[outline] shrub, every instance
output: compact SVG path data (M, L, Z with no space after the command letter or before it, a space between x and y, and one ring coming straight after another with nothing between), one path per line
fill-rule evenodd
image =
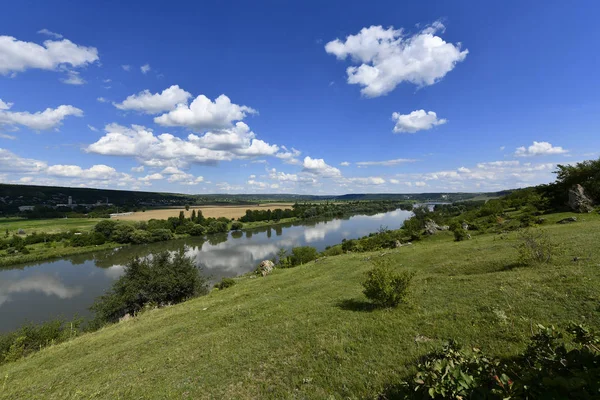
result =
M219 283L215 284L215 288L217 288L220 290L222 290L230 287L236 284L236 281L233 279L224 277Z
M367 298L371 300L376 305L382 307L396 307L401 303L406 301L409 286L414 274L407 271L403 271L399 273L394 272L390 267L391 263L388 258L374 260L375 267L366 273L366 279L363 283L364 288L363 292Z
M303 246L299 247L292 248L291 262L293 266L300 265L311 261L317 258L318 254L316 249L312 247L308 246Z
M151 235L152 239L153 242L164 241L165 241L169 240L173 238L173 235L170 229L154 229L149 231Z
M40 324L29 323L23 326L16 331L0 335L0 364L17 360L40 349L50 345L63 342L79 334L82 321L81 319L75 319L71 321L66 321L58 319Z
M147 304L155 304L159 306L178 303L195 296L206 293L206 279L201 275L192 258L186 257L183 252L176 253L172 256L167 252L159 252L145 258L134 258L127 264L124 275L116 281L108 292L97 299L91 308L95 313L96 320L103 323L110 322L115 322L126 314L134 314L141 310Z
M597 398L600 388L600 351L599 347L600 339L582 325L571 325L565 329L571 339L567 341L564 334L552 327L548 328L538 325L539 333L531 336L529 346L521 355L507 359L496 359L486 356L480 350L464 351L454 342L445 345L442 350L428 354L417 364L417 372L413 379L400 385L398 393L392 393L397 398L420 399L426 398L439 399L453 398L488 399L564 399L568 398L587 399Z
M450 225L450 230L454 233L455 241L462 241L467 239L468 237L468 232L461 226L463 225L456 221Z
M549 263L551 260L555 252L555 245L550 240L547 234L541 228L531 228L521 231L519 238L519 242L517 246L519 263L523 265L530 265L538 263Z
M110 237L112 241L123 244L131 242L132 233L136 230L133 226L126 224L120 224L115 227Z
M231 230L241 230L243 227L243 223L238 221L234 222L233 222L231 226Z
M117 226L119 224L115 221L111 220L103 220L95 225L94 230L94 231L99 233L103 235L106 239L110 238L113 232Z
M131 242L135 244L142 244L151 243L153 240L152 233L149 232L144 230L136 229L131 235Z
M189 230L189 234L192 236L203 236L205 233L206 235L206 228L203 226L198 224L194 224Z

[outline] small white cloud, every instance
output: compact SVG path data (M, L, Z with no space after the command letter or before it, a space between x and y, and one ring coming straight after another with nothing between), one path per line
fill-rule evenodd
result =
M136 94L128 96L122 103L113 103L116 108L123 110L130 110L143 112L149 114L154 114L175 109L179 104L186 105L188 100L192 95L179 87L178 85L173 85L160 93L152 94L149 90L145 90Z
M79 72L71 70L67 72L67 77L61 80L63 83L73 85L82 85L86 83L88 83L80 76Z
M16 140L16 136L11 135L2 133L0 133L0 138L10 140Z
M14 103L7 103L1 100L0 98L0 110L7 110L11 108L13 104Z
M500 149L500 151L504 151L506 147L504 146L502 146L498 149Z
M6 110L0 110L0 126L3 125L14 126L19 125L24 126L37 131L46 130L56 128L62 124L63 119L69 116L83 117L83 111L70 105L61 105L55 109L49 108L43 111L34 113L24 112L14 112Z
M350 166L350 162L343 161L345 162L341 162L340 165L340 166L344 166L345 167Z
M400 114L396 112L392 113L392 118L396 123L393 130L394 133L414 133L421 130L429 130L435 126L444 124L448 121L445 119L438 119L436 113L432 111L427 112L422 109L413 111L409 114Z
M97 100L98 102L105 103L109 101L106 98L102 97L98 97Z
M131 66L129 65L121 65L122 69L125 71L129 71L131 70Z
M142 66L141 65L140 69L143 74L147 74L151 69L150 65L148 64L146 64Z
M162 174L158 173L154 173L141 178L138 178L138 180L146 182L154 180L160 180L164 179L164 176Z
M383 178L379 177L356 177L354 178L348 178L348 182L349 181L356 184L363 185L378 185L385 184L386 182Z
M97 48L92 47L87 47L78 45L67 39L59 40L45 40L42 47L36 43L20 41L13 37L9 36L0 36L0 75L7 75L13 73L22 72L29 69L57 70L68 65L71 68L84 67L99 60Z
M342 175L340 170L325 163L324 159L313 159L307 155L303 162L303 171L316 175L319 175L325 177L338 177Z
M538 156L550 155L563 154L568 153L568 150L562 148L558 146L554 146L548 142L540 142L534 141L532 145L527 148L523 146L516 149L515 156L519 157Z
M57 39L62 39L63 37L63 35L51 31L45 28L43 29L42 29L37 32L38 34L42 34L53 37Z
M98 129L97 128L93 126L88 124L87 126L90 130L94 132L98 132Z
M137 167L132 167L131 170L133 172L139 173L144 172L145 167L142 165L141 165Z
M360 167L377 166L395 166L404 163L411 163L417 161L414 159L391 159L393 160L377 161L372 161L356 162L355 164Z
M419 187L423 187L427 185L425 182L421 181L417 181L416 183L415 181L415 186Z

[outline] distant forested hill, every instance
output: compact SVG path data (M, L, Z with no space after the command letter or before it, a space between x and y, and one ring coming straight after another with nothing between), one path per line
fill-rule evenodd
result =
M187 204L194 205L229 204L233 205L254 204L261 202L280 201L289 201L294 202L326 200L337 201L378 200L442 201L454 201L465 200L474 198L497 197L508 192L488 193L435 193L413 194L350 194L335 196L322 196L287 194L205 194L197 195L118 190L22 185L0 184L0 210L3 214L16 212L19 206L28 205L37 206L41 205L52 206L59 204L67 203L69 195L76 204L111 203L118 206L155 207L181 206Z

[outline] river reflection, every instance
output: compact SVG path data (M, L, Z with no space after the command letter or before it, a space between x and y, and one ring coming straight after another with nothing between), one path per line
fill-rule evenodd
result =
M183 251L195 260L213 283L223 277L232 277L252 271L260 261L273 258L281 248L289 249L299 246L310 245L321 251L328 246L340 243L344 238L349 239L364 236L376 231L383 225L393 229L398 229L411 214L407 211L396 211L369 216L355 216L350 218L325 221L312 221L308 223L288 223L269 228L263 228L225 234L212 235L206 238L190 238L146 245L130 246L112 250L73 256L50 262L19 265L11 269L0 270L0 332L12 330L28 321L39 322L58 317L89 316L88 308L97 296L103 293L123 274L126 263L133 257L144 257L155 251Z

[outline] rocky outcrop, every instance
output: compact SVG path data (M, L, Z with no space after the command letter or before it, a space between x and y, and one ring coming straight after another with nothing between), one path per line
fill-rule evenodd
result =
M429 235L433 235L437 233L438 230L441 230L440 226L438 224L431 220L427 220L425 223L425 233Z
M119 318L119 322L125 322L131 320L133 318L131 314L127 313L123 316L124 317Z
M462 226L462 229L467 230L469 230L469 225L465 222L463 222L461 226Z
M586 195L583 187L579 183L570 189L568 193L568 204L571 209L576 212L583 213L588 213L593 211L593 203L591 199Z
M395 248L399 248L402 247L402 244L400 240L396 240L395 243Z
M274 264L271 260L265 260L260 263L258 267L258 271L263 277L271 273L274 268Z

